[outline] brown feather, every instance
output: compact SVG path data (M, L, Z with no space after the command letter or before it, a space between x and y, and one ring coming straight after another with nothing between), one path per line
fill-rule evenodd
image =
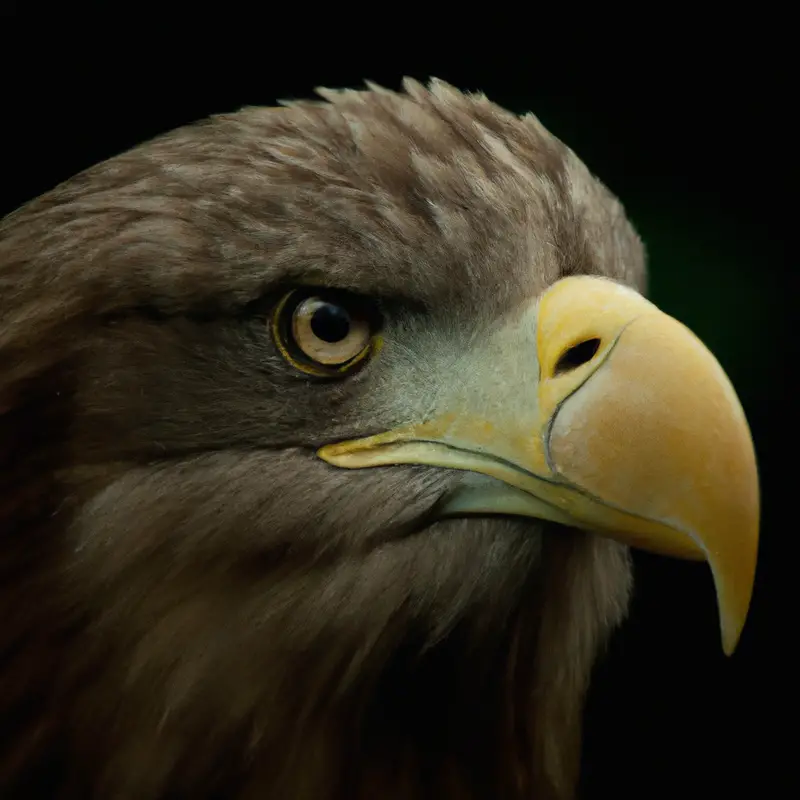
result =
M7 798L292 798L298 800L570 798L576 783L582 701L595 656L626 608L631 579L627 551L608 541L545 524L497 519L430 522L429 513L454 476L422 467L339 472L315 458L314 448L325 442L382 430L401 421L380 398L381 364L341 383L311 385L280 359L264 325L263 310L280 287L292 282L320 283L389 298L398 310L397 337L419 329L469 339L564 274L598 273L644 287L644 250L618 203L572 154L531 116L521 118L435 80L428 88L407 80L403 91L320 91L326 102L297 102L284 109L248 109L175 131L76 176L0 222L0 609L0 796ZM424 384L426 361L411 345L385 353Z

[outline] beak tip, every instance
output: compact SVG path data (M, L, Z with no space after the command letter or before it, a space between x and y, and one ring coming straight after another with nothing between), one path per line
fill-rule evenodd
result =
M730 657L734 654L739 640L739 634L727 630L723 626L721 635L722 641L722 649L725 656Z
M718 592L718 604L720 616L720 624L722 648L726 656L732 656L737 648L739 644L749 611L749 601L743 609L734 610L728 607L726 614L726 604L724 601L724 597L720 597Z

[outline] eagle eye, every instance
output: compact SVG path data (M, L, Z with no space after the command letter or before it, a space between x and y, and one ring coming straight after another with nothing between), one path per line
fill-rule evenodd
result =
M300 371L319 376L340 376L351 371L369 355L373 347L375 330L375 318L366 307L363 299L339 291L311 289L291 291L282 298L274 311L272 328L276 344L287 361Z

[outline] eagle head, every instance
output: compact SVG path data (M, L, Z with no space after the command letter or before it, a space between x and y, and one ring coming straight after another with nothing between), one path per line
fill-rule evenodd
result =
M320 91L323 100L241 110L180 129L83 172L6 218L0 226L0 653L0 793L5 798L272 798L348 800L568 798L575 787L582 702L594 657L627 608L631 582L628 545L709 563L717 591L723 647L733 651L746 615L753 581L758 531L758 486L751 438L738 399L714 357L687 329L645 299L644 249L621 206L570 150L529 115L520 117L436 80L426 87L408 79L403 90Z

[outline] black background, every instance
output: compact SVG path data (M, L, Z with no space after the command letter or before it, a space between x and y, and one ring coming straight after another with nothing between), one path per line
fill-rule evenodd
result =
M708 18L701 30L695 13L632 8L615 19L588 20L577 7L558 20L544 19L539 8L462 9L445 24L399 6L343 13L328 22L309 6L292 19L218 4L197 29L197 6L167 22L165 8L118 3L70 5L70 16L56 16L46 3L6 4L0 22L2 71L0 215L86 167L168 129L214 113L310 94L314 86L358 86L364 77L396 89L402 76L440 77L466 90L480 90L511 110L535 112L622 200L650 249L651 298L694 330L718 356L740 394L757 444L763 495L761 554L751 615L738 650L730 660L721 653L712 580L706 566L637 555L637 588L631 616L598 666L588 704L583 776L584 798L723 797L732 792L767 798L788 795L797 743L794 639L797 631L797 578L792 575L798 525L790 483L798 467L790 377L796 362L796 280L790 268L790 240L796 226L796 129L791 124L797 93L785 32L789 23L764 6L740 20Z

